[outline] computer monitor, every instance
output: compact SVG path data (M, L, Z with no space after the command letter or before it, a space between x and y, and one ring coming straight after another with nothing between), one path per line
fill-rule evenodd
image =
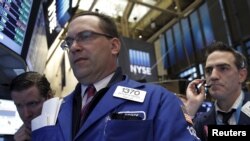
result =
M28 29L28 25L30 20L31 12L34 0L19 1L1 0L0 3L0 11L1 9L0 16L0 44L1 44L12 50L16 53L20 55L21 55L26 35Z
M0 99L0 132L0 136L7 135L14 135L15 133L20 127L23 123L19 115L15 105L13 101L12 100ZM1 137L0 140L1 141Z

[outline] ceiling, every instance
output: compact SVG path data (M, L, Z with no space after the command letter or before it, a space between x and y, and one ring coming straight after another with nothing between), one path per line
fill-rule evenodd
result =
M159 35L181 18L187 15L203 2L203 0L77 0L73 1L73 5L77 8L75 12L88 11L96 11L101 12L107 14L115 19L120 34L126 37L134 38L139 38L148 42L152 42L159 37ZM1 57L0 66L0 99L7 90L8 92L8 86L12 78L21 73L26 69L26 65L23 59L19 55L15 54L11 51L4 47L0 46L0 59Z
M115 19L118 28L121 35L132 38L139 38L148 42L152 42L163 32L181 18L186 16L191 12L203 2L203 0L80 0L72 4L78 8L76 12L87 11L94 11L107 14Z

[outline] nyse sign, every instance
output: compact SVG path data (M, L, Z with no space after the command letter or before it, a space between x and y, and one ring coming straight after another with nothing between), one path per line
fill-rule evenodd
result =
M151 68L150 67L140 66L134 65L130 65L130 71L135 74L142 74L147 75L151 75Z
M130 67L130 72L131 72L135 74L152 75L151 71L150 62L150 57L148 52L141 51L137 50L130 49L129 51Z

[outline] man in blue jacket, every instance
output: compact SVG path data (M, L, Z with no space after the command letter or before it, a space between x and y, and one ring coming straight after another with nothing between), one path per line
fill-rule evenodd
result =
M79 82L74 91L69 96L65 97L60 109L56 125L44 127L34 131L32 134L32 140L69 141L148 141L188 141L199 140L196 135L190 121L181 106L180 100L171 92L162 87L151 84L140 83L129 79L127 76L123 75L117 63L117 58L121 48L121 44L115 24L110 18L104 15L90 12L91 13L81 13L74 17L68 27L68 32L62 47L67 49L69 53L69 58L74 74ZM95 94L89 98L89 93ZM81 112L83 108L85 112Z

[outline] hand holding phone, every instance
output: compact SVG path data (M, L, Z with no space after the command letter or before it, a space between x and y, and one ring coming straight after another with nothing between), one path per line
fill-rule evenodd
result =
M200 91L202 86L206 84L206 81L205 80L200 83L196 85L195 86L196 93L198 94L202 91Z

